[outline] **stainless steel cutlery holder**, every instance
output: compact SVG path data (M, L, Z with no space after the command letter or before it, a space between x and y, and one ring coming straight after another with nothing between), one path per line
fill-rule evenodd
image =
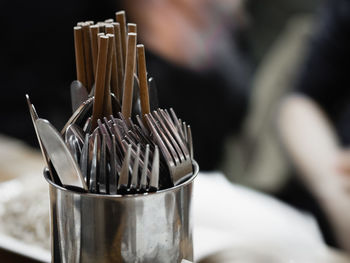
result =
M193 181L199 170L198 164L193 162L193 175L183 183L171 188L152 193L129 195L107 195L83 193L61 187L53 183L50 178L49 173L45 170L44 175L49 184L50 198L50 213L52 262L75 263L82 262L86 263L137 262L157 262L161 263L168 262L181 262L182 259L193 260L192 225L191 213Z

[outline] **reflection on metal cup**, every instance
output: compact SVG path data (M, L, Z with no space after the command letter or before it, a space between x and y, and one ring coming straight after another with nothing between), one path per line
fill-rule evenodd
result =
M119 195L103 195L84 193L68 190L54 184L50 179L48 172L44 172L45 178L49 182L50 200L51 246L52 262L75 263L82 262L86 263L121 262L180 262L185 259L193 261L192 222L191 213L193 181L199 170L198 164L194 162L194 173L192 177L178 186L153 193L123 196Z

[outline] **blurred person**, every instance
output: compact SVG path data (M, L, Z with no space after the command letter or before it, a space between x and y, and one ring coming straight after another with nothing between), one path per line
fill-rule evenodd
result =
M278 122L282 140L296 167L301 185L310 194L306 196L296 188L293 194L301 199L304 204L309 204L307 208L317 216L320 221L324 216L330 227L329 238L335 237L334 245L338 245L350 252L350 152L349 148L350 142L350 93L348 88L350 63L350 0L338 0L334 1L327 1L320 15L317 31L311 44L309 53L306 58L295 92L291 94L282 102ZM328 229L323 229L326 233Z
M168 108L173 107L181 118L191 124L194 139L195 157L203 170L216 168L221 157L222 145L226 135L233 133L238 133L247 108L249 89L249 71L246 60L237 43L237 36L244 23L244 13L241 7L242 0L224 0L218 1L206 0L186 1L182 0L116 1L106 0L98 3L82 1L74 2L61 1L53 4L40 1L21 3L6 1L1 3L1 21L5 31L2 36L7 40L1 42L1 50L7 51L1 54L0 67L1 71L0 84L6 90L6 96L1 96L0 107L1 133L21 139L33 145L37 145L33 129L24 96L28 92L40 116L48 119L58 128L62 127L71 114L69 87L71 81L75 79L73 27L77 22L88 20L101 21L108 17L113 17L115 11L125 8L128 16L128 22L134 22L138 24L139 43L144 43L148 53L147 57L148 71L155 79L157 85L160 107Z
M324 0L262 0L264 1L247 0L246 8L250 16L250 26L246 33L248 41L250 45L250 51L253 62L254 60L254 66L264 62L267 53L285 30L293 19L302 15L308 15L313 14L319 5ZM299 30L304 30L300 28Z
M191 126L194 140L195 157L203 171L217 168L221 158L224 141L229 134L237 134L245 115L248 104L250 81L250 72L248 60L244 52L239 45L239 33L245 26L245 15L241 0L197 0L193 1L177 0L152 0L148 1L137 0L133 1L124 1L124 6L129 17L128 21L138 23L138 38L140 43L144 43L147 51L147 62L149 74L155 78L159 100L159 106L167 108L173 107L179 117L188 122Z

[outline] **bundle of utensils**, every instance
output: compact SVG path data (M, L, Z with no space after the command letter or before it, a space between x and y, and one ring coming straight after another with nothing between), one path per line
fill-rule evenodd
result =
M54 183L73 190L102 194L120 195L154 192L179 185L192 175L193 147L190 126L177 117L173 109L157 109L154 80L147 75L144 45L137 45L137 24L126 24L125 11L118 11L116 15L116 23L112 18L95 24L91 21L80 22L74 29L77 80L72 83L71 88L73 114L60 133L48 121L38 117L34 106L26 94L29 109L50 178Z

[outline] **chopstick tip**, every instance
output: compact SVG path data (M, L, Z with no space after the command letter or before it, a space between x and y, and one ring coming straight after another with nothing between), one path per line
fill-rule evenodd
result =
M119 15L125 15L125 10L121 10L119 11L118 11L114 14Z

